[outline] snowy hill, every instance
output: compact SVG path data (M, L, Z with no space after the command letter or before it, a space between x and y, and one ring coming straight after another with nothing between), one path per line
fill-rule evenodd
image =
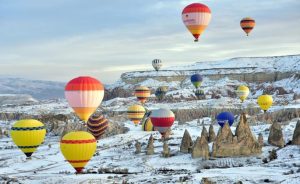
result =
M0 105L18 105L27 104L31 104L35 102L39 102L35 99L31 97L33 96L28 95L16 94L0 94Z
M59 98L63 98L64 96L64 89L65 83L59 82L47 81L35 80L31 80L19 78L11 78L1 77L0 80L0 94L25 94L30 95L34 98L41 100L42 99Z
M261 72L272 73L276 72L285 73L285 72L292 73L300 73L300 55L288 55L286 56L260 57L247 57L235 58L218 61L198 62L194 64L190 65L176 66L163 69L161 71L157 72L153 70L145 71L130 72L122 74L122 79L150 76L154 77L161 76L171 76L186 75L190 75L196 72L199 72L203 75L229 74L244 73L257 73Z

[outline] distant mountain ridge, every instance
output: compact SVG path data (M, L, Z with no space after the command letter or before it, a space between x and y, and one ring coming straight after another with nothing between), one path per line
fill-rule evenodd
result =
M64 98L64 89L65 83L61 82L48 81L38 80L32 80L20 78L8 77L1 77L0 80L0 94L25 94L30 95L34 98L40 100L49 99Z

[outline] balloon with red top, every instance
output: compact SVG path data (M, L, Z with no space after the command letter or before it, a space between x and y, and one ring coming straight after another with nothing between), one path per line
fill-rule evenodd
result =
M151 120L152 123L156 130L158 130L164 139L166 133L170 128L173 124L175 120L175 116L173 112L171 110L164 108L159 108L161 109L153 110L150 116Z

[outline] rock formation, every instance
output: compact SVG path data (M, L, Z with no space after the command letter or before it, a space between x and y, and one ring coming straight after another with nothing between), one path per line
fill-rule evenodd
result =
M280 147L280 148L284 147L285 143L283 137L282 129L280 124L276 122L275 122L271 125L270 130L270 131L268 139L268 143L274 146Z
M141 143L138 141L136 141L135 146L136 149L135 154L137 154L141 153Z
M209 138L209 135L207 130L203 124L202 128L201 137L204 137L208 142Z
M216 137L212 123L209 128L209 135L208 140L209 144L210 142L214 142L216 138Z
M191 151L191 147L192 149L193 142L189 133L186 129L185 131L181 142L180 151L180 152L185 153L190 153Z
M0 138L4 137L3 136L2 128L0 126Z
M146 154L149 155L153 155L154 153L154 144L153 146L154 140L152 134L149 138L147 148Z
M234 136L232 133L229 124L227 123L221 128L220 129L217 135L216 140L213 145L213 149L212 156L215 157L222 157L241 156L245 156L262 153L261 152L261 148L255 137L253 136L250 128L247 122L245 113L243 113L240 117L240 121L237 126L236 131Z
M162 155L164 157L170 157L170 149L166 141L164 141Z
M264 144L264 139L262 134L260 133L258 137L258 142L260 147L261 145L261 148Z
M208 143L205 137L203 136L200 137L199 136L193 146L192 153L192 158L197 158L201 157L205 159L209 159L209 148Z
M293 136L292 144L296 145L300 145L300 120L298 120L298 121L295 128Z

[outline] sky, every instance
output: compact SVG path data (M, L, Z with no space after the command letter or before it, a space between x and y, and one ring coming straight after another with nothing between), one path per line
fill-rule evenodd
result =
M145 70L152 70L151 61L156 58L162 59L164 67L182 65L198 62L220 60L235 57L268 56L281 55L300 54L300 0L249 0L245 1L229 0L205 0L201 1L181 0L94 0L85 1L77 0L0 0L0 76L9 76L43 80L60 81L68 81L73 78L85 75L92 76L107 84L112 83L119 79L120 75L125 72ZM181 20L181 14L183 7L194 2L200 2L209 6L212 12L212 19L208 27L200 39L198 43L194 43L192 35L188 32ZM239 23L242 18L250 16L256 20L256 26L248 38L241 29Z

